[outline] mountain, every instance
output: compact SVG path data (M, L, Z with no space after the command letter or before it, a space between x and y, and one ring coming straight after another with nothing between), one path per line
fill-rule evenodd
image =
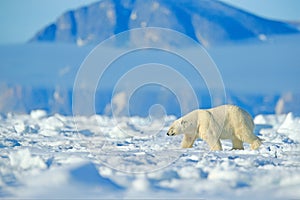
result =
M46 42L75 43L79 46L89 44L96 44L115 34L134 28L149 27L158 27L169 28L183 33L206 46L224 42L248 39L266 40L270 35L298 33L299 30L287 23L265 19L215 0L183 0L179 1L175 0L103 0L87 6L66 12L53 23L44 28L35 35L30 41L33 42ZM134 36L129 39L134 41Z
M289 21L288 23L292 24L294 26L300 31L300 21Z

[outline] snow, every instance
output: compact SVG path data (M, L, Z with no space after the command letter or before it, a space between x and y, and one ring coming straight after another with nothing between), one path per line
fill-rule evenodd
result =
M291 113L279 115L257 115L254 120L256 125L255 133L263 140L263 145L256 151L251 151L249 145L245 144L245 150L231 150L231 143L223 140L224 151L216 152L210 152L205 142L198 140L192 149L180 149L180 143L181 137L167 137L166 132L169 126L176 117L168 115L161 119L163 123L146 118L136 117L124 117L117 120L108 116L94 115L89 117L85 116L64 116L59 114L49 115L44 110L35 110L28 114L9 113L1 115L0 120L0 198L28 198L32 199L73 198L165 198L171 198L244 199L295 199L300 198L300 136L300 118Z

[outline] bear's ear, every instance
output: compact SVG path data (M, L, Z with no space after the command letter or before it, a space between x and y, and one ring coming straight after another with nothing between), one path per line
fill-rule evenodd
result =
M188 122L189 121L182 120L181 123L182 126L185 127L186 127L186 126Z

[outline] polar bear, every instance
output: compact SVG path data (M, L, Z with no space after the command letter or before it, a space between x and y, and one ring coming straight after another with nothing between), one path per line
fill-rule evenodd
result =
M173 122L169 129L167 133L168 136L173 136L181 134L184 134L184 136L181 144L182 148L191 148L195 140L199 138L207 142L211 150L222 150L220 139L229 139L232 141L233 149L244 149L243 142L251 144L251 149L253 150L258 149L261 144L261 139L256 136L253 132L254 128L254 123L252 117L244 110L236 106L232 105L223 105L214 108L203 110L205 109L201 109L195 110L189 113Z

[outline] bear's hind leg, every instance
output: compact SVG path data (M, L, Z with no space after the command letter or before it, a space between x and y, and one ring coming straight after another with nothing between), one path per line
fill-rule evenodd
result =
M244 150L243 143L243 142L236 137L235 136L232 140L232 150Z
M182 148L192 148L193 145L195 140L196 140L196 136L184 134L184 135L181 145Z
M261 139L254 134L252 129L247 129L249 130L244 131L244 134L238 135L237 135L241 141L248 143L251 145L251 149L254 150L258 149L262 143Z
M251 128L245 127L241 128L235 132L235 137L237 137L240 141L245 142L251 145L251 149L254 150L258 149L262 143L261 139L254 134L253 132L253 128Z
M251 144L251 149L254 150L258 149L262 143L260 138L256 137L256 138Z

